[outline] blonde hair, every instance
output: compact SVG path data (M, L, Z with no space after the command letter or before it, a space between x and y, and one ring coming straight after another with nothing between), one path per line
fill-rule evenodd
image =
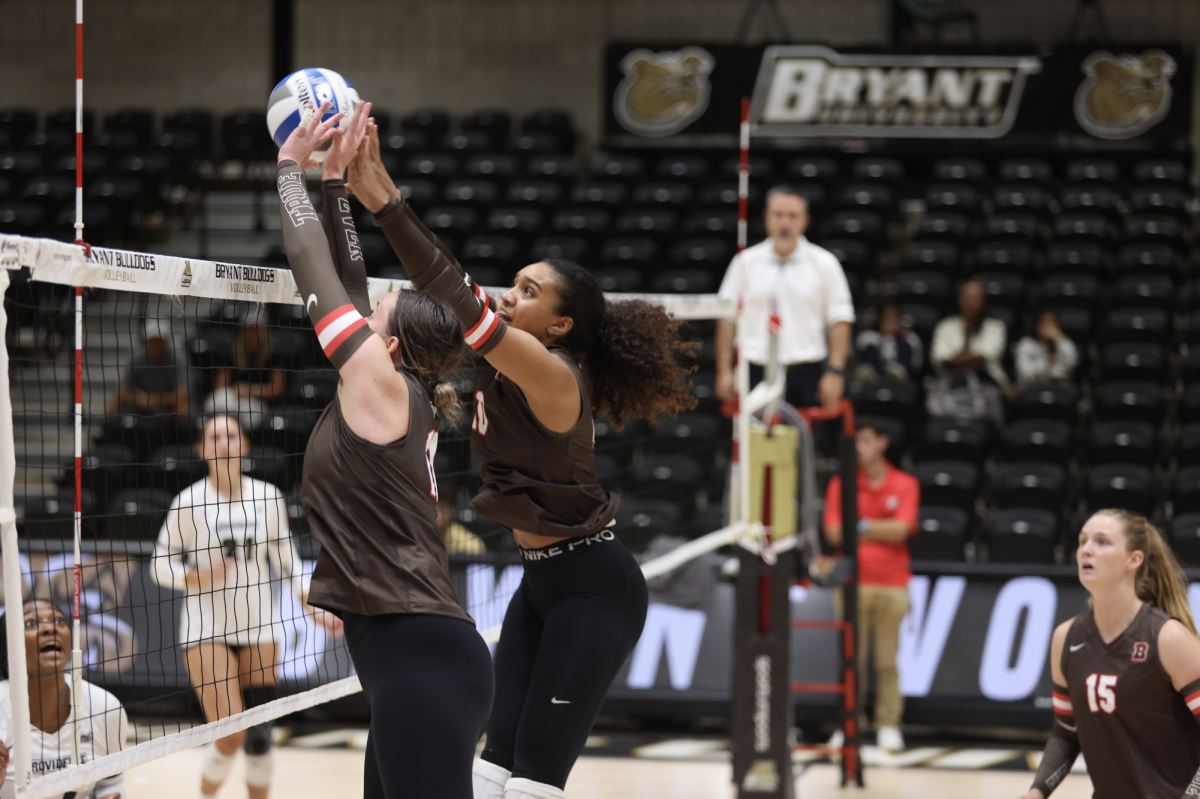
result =
M1127 552L1141 551L1145 558L1135 574L1135 591L1138 598L1149 603L1183 623L1196 636L1197 629L1191 612L1187 594L1187 581L1177 558L1158 528L1142 515L1119 509L1102 509L1093 515L1106 515L1116 520L1122 525L1125 535Z

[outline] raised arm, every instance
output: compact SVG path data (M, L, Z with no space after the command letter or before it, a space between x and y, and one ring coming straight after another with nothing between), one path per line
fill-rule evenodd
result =
M367 275L364 258L346 191L344 177L347 166L356 155L363 137L362 131L369 123L370 103L363 103L356 111L356 118L347 132L336 131L322 165L322 220L336 270L346 291L357 311L365 317L370 315L371 309L368 297Z

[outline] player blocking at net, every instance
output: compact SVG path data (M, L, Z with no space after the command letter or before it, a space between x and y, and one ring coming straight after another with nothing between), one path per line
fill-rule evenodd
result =
M455 316L435 298L412 290L389 293L370 311L362 251L341 246L354 231L341 180L345 164L358 148L371 107L363 103L345 131L334 132L340 113L321 123L326 105L292 132L279 151L277 173L284 243L292 272L324 352L340 373L337 393L316 424L305 452L302 497L312 533L322 546L312 579L308 602L342 617L349 651L372 711L364 770L364 796L368 799L411 797L469 799L472 761L491 709L494 683L489 650L457 598L449 574L447 553L436 523L437 484L432 466L441 422L454 423L460 411L456 389L446 381L466 351ZM325 214L334 240L328 239L309 199L303 168L311 163L312 149L332 137L322 172L333 193Z
M656 419L695 406L676 353L690 354L696 345L680 339L679 322L658 306L644 301L607 302L594 276L573 262L553 258L524 267L498 302L486 296L399 195L379 159L377 133L373 129L349 171L349 186L376 218L417 288L444 301L457 315L467 343L493 367L476 386L471 448L480 461L483 485L470 506L512 532L523 556L524 576L506 612L495 653L496 697L484 750L474 769L475 799L558 799L596 719L609 686L640 637L648 606L647 588L639 565L611 530L620 499L600 485L594 465L594 417L605 413L619 430L626 418Z
M1066 777L1079 753L1084 753L1096 799L1176 799L1200 794L1200 642L1188 602L1187 582L1163 535L1145 517L1122 510L1101 510L1089 518L1080 532L1076 554L1080 581L1091 595L1090 609L1056 627L1051 644L1054 726L1034 783L1022 799L1045 799Z

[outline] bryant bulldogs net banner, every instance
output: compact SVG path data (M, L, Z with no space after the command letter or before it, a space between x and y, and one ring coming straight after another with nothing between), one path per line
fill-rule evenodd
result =
M1190 51L1176 45L1059 46L1048 51L1042 48L887 52L860 48L838 50L822 45L739 46L677 43L655 46L613 43L606 54L605 133L610 146L639 147L658 143L729 146L738 132L740 98L751 95L750 130L757 137L801 137L814 143L833 138L911 139L960 139L1049 148L1085 146L1103 141L1107 150L1133 144L1178 150L1187 146L1192 124L1194 58Z

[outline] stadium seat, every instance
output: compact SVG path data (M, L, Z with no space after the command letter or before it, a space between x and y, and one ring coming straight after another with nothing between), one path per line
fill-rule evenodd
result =
M534 155L526 164L526 173L530 178L538 180L550 180L565 184L574 181L579 174L580 169L578 161L574 156L557 154Z
M698 400L695 411L711 415L720 413L721 401L717 398L715 390L716 380L715 371L698 371L681 379L685 383L690 380L693 384L692 393Z
M1117 255L1116 268L1118 274L1134 273L1139 274L1159 274L1176 279L1183 270L1179 250L1161 243L1143 243L1131 244L1121 248Z
M315 409L300 405L274 405L268 410L262 425L250 434L251 445L260 445L276 448L289 455L303 455L309 438L323 409Z
M820 246L832 253L838 260L846 272L853 274L865 276L871 273L875 264L875 256L873 248L868 244L862 241L851 239L820 239Z
M402 196L417 214L423 214L429 209L437 204L439 195L437 183L426 179L408 176L402 176L395 179L395 186Z
M690 184L680 181L674 181L657 180L642 183L636 186L632 193L632 202L640 207L653 208L664 208L676 212L691 205L695 197L695 193Z
M157 416L147 416L131 413L116 413L105 417L101 441L103 444L120 445L133 451L136 460L144 460L151 450L166 443L174 443L165 439L169 431L164 428L164 418ZM99 503L103 500L101 492L94 490Z
M1156 344L1133 342L1122 342L1106 346L1101 350L1099 365L1102 379L1106 381L1131 380L1140 380L1160 382L1165 378L1168 364L1166 351L1163 347Z
M997 507L1001 509L1024 508L1036 508L1059 514L1064 503L1068 498L1068 476L1063 466L1045 462L1013 462L1001 468L992 478L990 490Z
M1008 462L1047 463L1065 467L1071 456L1073 449L1071 424L1055 419L1022 419L1009 424L1004 430L1002 436L1004 453Z
M481 109L465 116L460 123L460 128L465 131L481 131L490 136L494 141L501 142L507 139L512 131L512 118L510 113L503 110Z
M988 214L984 219L983 228L984 239L995 241L1013 241L1028 244L1034 244L1040 237L1040 223L1036 216L1027 212L1019 211L1007 211Z
M734 181L717 181L707 183L701 186L696 197L696 203L699 208L706 209L727 209L736 211L739 206L738 182ZM757 186L751 184L748 193L748 203L751 208L758 208L760 201L760 192Z
M1126 234L1129 241L1135 243L1160 244L1179 250L1186 248L1186 238L1189 225L1176 215L1154 212L1141 212L1130 217L1126 224Z
M924 192L924 199L928 210L932 212L950 211L970 216L975 214L979 208L980 200L979 193L972 184L960 182L952 183L939 183L928 186Z
M31 499L27 504L23 516L18 518L18 532L21 540L55 540L72 541L74 533L75 487L60 487L48 496ZM88 489L83 489L80 495L81 515L81 539L86 540L94 538L96 508L95 501Z
M1182 376L1186 384L1190 384L1200 382L1200 347L1189 346L1187 356L1183 368Z
M1183 162L1171 159L1147 159L1134 164L1133 170L1134 182L1139 183L1162 182L1182 186L1188 183L1188 168Z
M100 535L111 540L140 541L156 541L174 496L161 489L148 487L124 489L114 497L108 507L108 515L101 520Z
M826 224L826 234L832 238L843 238L860 240L872 246L878 246L886 231L885 221L881 215L873 211L859 210L844 210L833 214Z
M379 136L381 161L389 175L395 177L401 174L404 166L412 156L424 153L430 152L432 148L429 140L421 131L409 130L394 130L386 134L381 131Z
M976 184L982 183L988 179L988 171L986 166L981 160L965 157L953 157L940 159L933 164L933 176L940 181L959 181Z
M190 485L206 478L208 471L207 465L193 445L187 444L178 444L158 448L152 451L147 461L138 466L138 485L161 489L165 491L173 497Z
M635 502L641 500L656 500L676 503L689 515L694 506L696 495L702 485L705 471L701 464L693 458L680 455L656 455L645 458L643 462L634 466L631 472Z
M1186 425L1190 425L1194 423L1200 423L1200 383L1190 383L1185 388L1180 403L1180 413L1181 421Z
M646 166L644 160L635 156L610 154L600 158L593 162L592 174L601 181L619 181L627 184L631 184L641 179L646 174Z
M1165 311L1159 308L1145 307L1121 307L1108 312L1104 329L1105 340L1109 342L1140 342L1166 345L1171 337L1171 319Z
M168 156L160 152L136 152L119 161L114 174L136 178L141 188L141 198L143 209L155 209L159 207L163 188L169 176L170 161Z
M1189 513L1175 516L1170 524L1169 531L1171 544L1176 553L1185 566L1195 567L1200 565L1200 513Z
M1173 482L1172 491L1173 514L1176 516L1200 513L1200 466L1192 466L1179 469Z
M1104 248L1110 248L1118 241L1120 234L1116 226L1108 216L1100 213L1078 211L1059 214L1053 222L1053 234L1056 242L1069 242L1092 243Z
M1028 182L1040 184L1049 184L1053 179L1053 171L1049 163L1039 158L1020 157L1005 160L998 166L998 176L1001 182Z
M980 470L976 465L963 461L928 461L915 466L913 473L920 485L921 501L926 504L958 508L969 513L973 510L976 498L979 492Z
M570 195L571 202L575 205L597 207L614 214L620 211L627 201L629 196L629 192L625 184L612 180L579 181L572 189Z
M688 238L677 242L670 250L668 260L673 267L699 269L708 272L714 276L722 276L729 265L734 254L732 246L725 240L714 238Z
M895 158L879 156L865 156L857 159L852 162L850 170L851 175L854 179L894 182L905 177L906 171L902 162Z
M488 232L513 236L528 244L545 230L545 216L542 211L533 208L521 207L505 207L494 209L488 216L485 228Z
M1142 421L1157 425L1161 425L1165 417L1165 400L1163 388L1158 384L1141 381L1120 381L1102 384L1095 390L1094 401L1097 416L1104 421Z
M616 218L615 227L619 236L638 236L653 239L661 245L676 234L679 224L679 216L676 211L665 208L651 208L629 211Z
M926 271L907 271L900 274L895 284L895 289L891 299L898 304L923 304L945 309L949 303L952 291L951 279L944 274Z
M1118 220L1121 212L1121 203L1118 193L1108 186L1090 184L1066 186L1060 196L1060 207L1063 212L1099 214L1110 220Z
M44 164L52 163L62 156L74 150L74 137L73 132L51 130L30 134L21 144L21 150L37 154L42 159Z
M111 211L105 206L86 201L82 210L82 220L85 225L85 237L91 245L110 245L109 235L113 227L111 223ZM71 204L64 207L54 216L53 223L44 233L50 237L61 241L72 242L78 237L74 224L77 220L75 207Z
M509 187L507 194L507 202L511 204L531 207L548 212L561 204L563 195L563 191L560 185L552 181L540 180L519 180L512 183Z
M718 287L716 279L710 271L688 268L677 268L656 274L649 280L649 288L652 293L700 294L715 293Z
M970 524L971 514L962 508L938 506L925 503L923 498L919 518L917 533L908 539L908 549L913 561L946 561L957 562L963 560L963 547L970 535Z
M1159 458L1159 450L1157 437L1154 426L1146 422L1118 421L1098 423L1089 435L1089 461L1091 465L1108 464L1135 464L1152 469Z
M146 147L150 140L154 123L154 115L150 109L121 109L104 117L104 130L121 129L132 131L137 137L139 147Z
M517 176L519 169L519 161L511 155L499 153L487 153L472 156L467 159L463 168L463 174L468 177L480 178L501 181L513 180Z
M554 154L566 152L568 149L556 135L543 131L527 131L513 136L507 143L507 150L522 156L529 156L541 154Z
M593 270L592 273L604 292L638 292L642 290L644 283L643 273L637 270L623 267L610 267Z
M18 151L0 154L0 176L9 182L11 189L14 193L23 189L25 185L43 170L43 160L38 154Z
M0 129L9 135L11 141L21 141L36 130L38 122L38 116L37 111L31 108L5 108L0 111ZM74 112L72 108L70 129L74 130Z
M1097 307L1101 294L1101 283L1096 275L1080 273L1058 273L1047 277L1042 283L1040 300L1043 304L1059 306L1070 305L1088 309Z
M824 184L828 184L839 176L840 170L837 162L830 158L822 156L802 156L790 160L785 168L785 175L792 180L816 181Z
M685 233L695 236L724 236L732 240L736 240L738 216L736 212L731 210L703 210L693 214L683 221L682 229Z
M271 141L267 129L265 112L258 110L240 110L225 115L221 121L221 135L222 155L225 160L251 162L260 160L268 150L267 146Z
M919 387L912 381L903 381L891 379L875 383L866 383L855 393L853 400L856 414L860 416L877 416L895 419L904 424L911 420L920 398Z
M1154 307L1170 312L1175 308L1179 297L1179 291L1174 281L1167 275L1152 273L1133 272L1118 279L1113 299L1115 306Z
M586 239L590 245L594 245L612 229L613 223L612 215L608 211L597 208L582 207L565 209L556 213L551 220L551 228L556 234L577 236Z
M460 166L458 158L453 155L445 153L426 152L413 155L405 162L404 173L409 176L422 178L436 184L441 185L460 176Z
M289 403L303 405L310 408L323 409L333 400L336 394L339 377L338 372L331 368L319 368L295 372L291 375L284 399Z
M167 155L169 165L167 180L171 185L198 185L198 162L200 149L199 138L193 131L180 129L173 132L164 132L155 139L151 150Z
M901 322L904 326L914 331L928 348L930 343L933 331L937 324L945 315L941 307L921 304L904 304L900 306Z
M36 204L21 202L0 203L0 232L26 236L34 236L40 233L46 215L42 207Z
M712 459L725 437L723 419L719 415L696 412L684 412L673 418L664 418L659 424L648 443L656 454L669 455L683 455L693 458L707 470L713 466Z
M213 158L213 144L214 118L212 112L202 109L184 109L164 116L162 126L164 133L173 133L185 130L195 134L197 142L197 156L204 161ZM85 129L85 137L90 134Z
M650 541L656 536L665 534L676 535L684 535L689 528L687 517L675 503L648 499L641 499L627 504L623 503L617 514L617 522L614 529L617 536L632 553L639 554L644 552Z
M472 236L463 243L460 253L461 261L473 269L478 265L493 267L503 274L510 275L523 265L518 263L525 250L519 239L509 236L486 235L484 236Z
M1005 212L1012 211L1030 213L1042 219L1049 213L1050 194L1041 186L1033 183L1010 183L998 186L992 193L993 206L996 211Z
M428 229L438 236L448 235L460 239L473 233L479 225L479 213L467 207L441 205L431 208L424 214L423 221Z
M536 262L551 258L565 259L579 263L586 261L589 255L590 249L586 239L576 236L552 236L535 239L530 248L529 263Z
M137 457L133 448L117 443L101 443L92 445L81 459L81 486L95 500L97 508L106 508L113 497L124 488L135 486ZM64 487L74 487L73 461L64 464Z
M448 112L437 109L417 109L401 117L400 124L401 129L419 131L431 141L437 141L449 131L450 121Z
M747 165L751 179L758 180L770 179L774 173L774 164L769 158L753 155L749 155ZM739 175L740 165L740 156L732 156L720 162L717 171L719 175L726 178L735 178Z
M886 185L879 183L851 183L843 186L835 192L833 201L835 207L843 209L866 210L872 211L883 216L888 216L895 212L897 204L893 191Z
M704 179L710 174L711 168L707 159L693 155L679 154L681 155L671 155L658 159L654 167L654 173L664 180L679 180L697 183Z
M1032 249L1026 244L1016 242L997 241L981 244L976 251L975 258L975 268L981 271L1005 271L1029 274L1032 270L1034 262Z
M1069 384L1045 384L1026 387L1018 395L1014 403L1014 408L1018 419L1047 419L1073 423L1078 415L1078 406L1080 397L1078 388Z
M1132 464L1106 464L1094 466L1090 471L1087 480L1087 501L1089 512L1093 513L1103 508L1118 508L1149 516L1153 512L1156 499L1154 476L1148 468Z
M1027 508L1011 508L997 511L984 521L983 528L989 551L989 561L997 563L1035 564L1048 564L1053 562L1053 551L1059 537L1059 527L1056 515L1046 510Z
M451 205L458 205L482 212L495 205L500 195L500 190L497 184L491 181L477 179L453 180L447 184L442 194L442 201Z
M1026 293L1026 281L1018 274L1007 272L989 272L975 273L972 279L978 282L982 285L987 296L988 309L1006 308L1019 313L1027 310Z
M929 419L925 426L923 440L919 450L919 456L922 461L964 461L979 467L987 455L990 443L990 433L987 423L981 420L961 420L950 417L934 417Z
M1100 278L1111 270L1111 259L1105 249L1096 244L1084 242L1061 242L1050 245L1046 252L1046 275L1066 273L1078 273L1093 274Z
M1109 159L1095 158L1078 158L1067 163L1065 171L1068 182L1089 182L1114 185L1120 180L1120 173L1117 164Z
M1132 214L1153 213L1171 215L1186 221L1191 215L1188 209L1189 195L1181 188L1173 185L1154 183L1134 187L1129 195L1129 206Z
M521 130L523 134L540 133L552 135L560 142L564 152L574 152L577 135L569 112L561 109L548 108L535 110L525 115L521 121Z
M439 151L451 153L461 157L465 157L494 150L497 143L492 137L483 131L473 130L466 130L456 133L447 133L437 139Z
M292 484L294 476L292 466L300 466L299 457L289 457L282 448L266 445L251 445L249 452L242 460L242 470L244 474L284 489Z
M971 234L971 224L968 216L956 211L933 211L926 214L920 222L914 235L917 239L931 241L945 241L960 245L967 241Z
M606 240L602 245L599 258L600 265L607 267L621 266L645 272L657 270L660 248L652 239L641 237L621 237Z
M40 206L46 214L55 211L74 198L75 190L74 179L63 176L42 175L34 178L27 183L21 194L21 201L34 204Z

